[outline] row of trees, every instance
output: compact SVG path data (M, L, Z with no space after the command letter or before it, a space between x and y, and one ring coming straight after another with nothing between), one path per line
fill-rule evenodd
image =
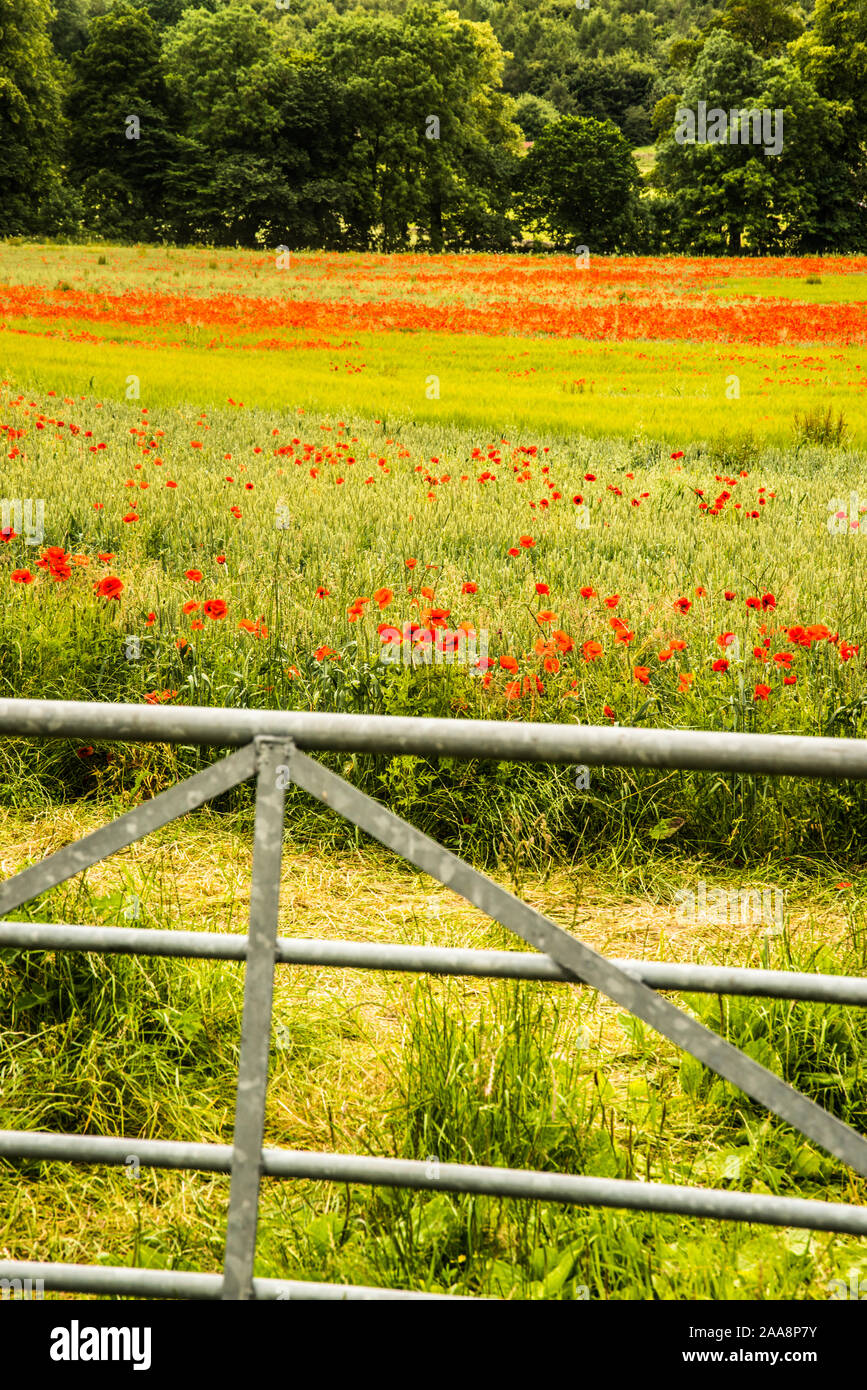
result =
M362 3L338 12L332 0L304 0L306 19L283 9L291 0L206 0L192 9L181 0L117 0L102 13L84 12L82 0L2 0L0 7L0 234L76 236L363 249L512 249L527 234L598 250L788 253L867 250L867 9L862 0L818 0L809 21L781 0L732 0L668 46L669 89L656 99L651 114L657 147L654 171L643 185L624 127L600 111L570 115L537 91L508 92L505 54L488 14L463 16L438 2L410 1L399 13ZM677 110L704 101L709 107L770 109L783 112L783 149L768 157L760 145L678 143ZM614 18L643 33L643 10L628 16L624 0L609 0ZM605 37L605 11L597 12L596 26ZM529 69L519 80L544 85Z

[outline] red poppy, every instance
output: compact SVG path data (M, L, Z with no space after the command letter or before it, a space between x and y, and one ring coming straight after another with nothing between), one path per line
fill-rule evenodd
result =
M114 576L106 576L95 585L95 591L99 596L112 599L117 599L124 586L121 580Z
M589 662L599 659L603 654L603 649L600 643L591 640L584 643L582 650L584 659Z
M614 720L615 718L615 712L606 704L603 708L603 713L604 717Z
M619 595L616 594L604 599L605 604L609 609L613 609L619 604Z
M203 605L203 611L205 615L214 620L222 619L227 614L227 604L222 600L208 600Z
M645 685L649 684L649 668L642 666L635 666L633 669L633 676L636 681Z
M736 595L734 591L724 590L724 598L726 601L730 601L734 599Z
M550 590L548 585L544 583L539 583L537 582L535 586L536 592L538 596L550 596Z
M712 670L716 672L726 672L729 668L729 661L723 658L716 660L712 663Z
M754 697L757 700L767 700L771 692L771 688L764 684L758 684L755 686Z
M388 588L378 588L373 595L373 599L376 603L381 611L390 604L393 598L393 591Z
M685 597L681 597L674 601L673 607L684 614L688 612L692 605L691 601Z
M203 576L202 572L197 569L190 569L185 572L185 578L192 582L199 582L202 580Z
M29 584L33 582L34 577L30 571L25 569L15 569L11 575L11 581L16 583Z
M596 591L590 586L581 587L580 593L583 598L587 599L596 595Z
M536 542L530 535L523 535L519 537L519 546L526 548L531 548L535 546Z

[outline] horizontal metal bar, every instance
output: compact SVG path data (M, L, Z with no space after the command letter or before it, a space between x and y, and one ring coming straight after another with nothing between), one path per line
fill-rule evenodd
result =
M22 736L237 746L248 743L257 735L291 738L300 749L560 763L674 768L827 778L867 779L867 740L785 735L550 724L309 712L156 706L48 700L0 699L0 736Z
M262 1149L262 1174L283 1179L299 1179L465 1193L672 1213L689 1216L867 1235L867 1208L847 1204L636 1181L500 1168L277 1149ZM0 1130L0 1158L121 1164L135 1156L141 1166L229 1172L233 1148L228 1145L54 1134Z
M256 769L256 747L251 744L137 806L116 819L71 843L0 883L0 917L140 839L154 830L189 812L253 776Z
M278 937L276 963L284 964L426 973L439 975L500 978L576 983L574 974L557 965L550 956L534 952L432 947L310 938ZM777 998L867 1007L867 978L617 958L608 959L648 986L661 990ZM247 935L178 930L0 921L0 950L11 948L47 950L66 949L107 953L243 961L247 954Z
M198 1300L215 1300L221 1298L223 1275L183 1271L161 1270L122 1266L104 1266L32 1261L0 1260L0 1279L42 1280L45 1290L112 1295L126 1295L157 1299L174 1298ZM257 1278L252 1281L255 1300L342 1301L397 1300L438 1300L475 1301L455 1295L421 1293L361 1286Z

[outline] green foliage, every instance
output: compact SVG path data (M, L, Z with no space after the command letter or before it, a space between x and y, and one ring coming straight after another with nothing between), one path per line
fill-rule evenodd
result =
M137 239L155 235L164 172L171 150L158 36L153 22L145 12L122 0L107 15L93 20L88 45L73 58L73 78L68 101L67 155L70 179L80 190L84 214L88 227L106 237Z
M651 181L670 200L655 210L662 247L696 253L800 254L838 249L855 250L867 243L858 202L858 179L854 173L837 104L821 97L788 58L763 59L743 41L723 31L712 34L689 74L679 105L695 113L700 100L725 112L753 110L783 113L774 128L780 130L783 145L777 154L766 155L763 143L725 143L680 142L666 124L671 115L670 103L658 111L663 132Z
M827 447L838 447L843 444L849 432L842 409L835 415L832 405L825 407L818 406L804 412L802 416L795 415L795 429L797 437L802 443L819 445Z
M508 235L507 211L511 181L509 155L517 149L518 130L510 120L511 104L501 91L503 53L488 24L473 25L439 6L415 3L399 18L355 11L321 26L315 40L332 82L341 84L344 109L351 114L355 137L345 173L359 203L358 229L368 243L388 252L408 245L413 225L418 242L434 250L463 245L476 247L501 245Z
M635 239L640 219L638 196L640 178L627 141L610 121L600 122L590 117L567 117L545 128L528 155L522 173L522 212L531 225L562 241L571 237L599 253L622 249Z
M48 0L5 0L0 10L0 194L0 235L30 234L42 225L46 201L50 199L59 181L59 162L62 133L62 69L52 50L48 28L54 14Z
M867 35L863 8L850 0L819 0L806 31L801 11L782 0L727 0L725 6L665 0L652 13L625 0L597 0L585 11L556 0L459 0L456 9L397 0L295 0L286 10L261 0L150 0L133 8L132 0L59 0L52 11L45 0L7 0L11 16L0 38L0 90L5 83L7 138L0 137L0 180L5 188L0 233L81 236L357 250L512 250L525 232L592 237L599 250L782 254L862 251L867 243L862 211L867 193ZM638 214L630 186L611 232L603 238L581 199L613 191L589 177L576 198L572 163L538 188L539 159L523 164L520 137L536 142L560 117L610 123L633 148L660 140L660 157ZM777 159L729 146L687 149L671 139L677 106L696 100L784 110L785 146ZM612 148L597 129L593 162L605 165ZM141 121L141 139L125 138L129 114Z
M794 60L822 98L834 103L843 132L841 153L848 158L848 165L857 175L862 214L866 176L863 155L867 137L867 8L860 0L816 0L809 29L792 46Z
M719 27L750 46L757 54L766 57L782 52L789 43L803 32L804 22L781 0L728 0L726 7L716 23Z
M517 100L515 106L515 121L522 131L527 140L533 141L539 137L544 129L558 119L559 113L554 105L549 100L525 92Z

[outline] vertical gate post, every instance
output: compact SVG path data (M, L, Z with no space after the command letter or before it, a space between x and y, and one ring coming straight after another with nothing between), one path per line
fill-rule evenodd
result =
M222 1300L248 1300L252 1298L268 1072L278 917L285 792L286 781L278 769L289 762L292 740L256 737L257 779L248 941L241 1040L235 1115L229 1208L226 1236Z

